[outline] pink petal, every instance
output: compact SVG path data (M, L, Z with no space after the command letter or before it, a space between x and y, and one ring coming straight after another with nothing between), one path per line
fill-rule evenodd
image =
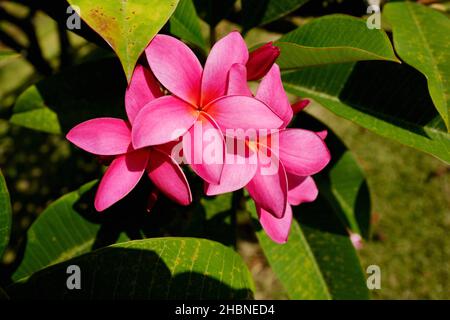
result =
M258 206L264 209L275 216L281 218L285 212L287 204L288 190L286 173L282 163L277 158L274 153L268 154L267 150L261 151L262 147L260 147L260 151L258 155L259 161L259 165L255 175L252 180L248 183L246 187L250 195ZM263 162L269 164L263 166ZM264 157L263 154L267 154Z
M246 66L248 71L247 80L258 80L265 76L272 66L280 54L280 48L273 46L272 42L269 42L261 47L251 52L250 52L248 61Z
M293 111L287 96L284 90L281 78L280 70L278 65L274 64L266 76L262 80L259 86L257 91L256 98L260 100L270 107L284 122L283 127L287 126L291 120L293 116Z
M155 99L163 95L159 86L151 71L142 65L137 65L135 69L129 85L126 91L125 98L125 102L126 110L130 123L133 123L134 119L138 113L146 104Z
M312 175L319 172L327 165L330 160L330 153L324 141L315 133L311 131L300 129L288 129L280 132L279 139L279 157L287 172L297 175L306 176Z
M218 124L220 128L224 131L227 129L240 129L244 130L252 129L256 130L261 129L275 129L280 127L284 122L268 107L262 102L250 97L244 96L227 96L214 101L205 108L205 110Z
M328 131L327 130L323 130L319 132L316 132L317 135L323 140L325 140L328 134Z
M66 137L71 142L80 148L88 152L98 155L102 155L106 156L123 154L127 152L131 143L131 131L127 122L121 119L111 118L97 118L81 123L70 130Z
M211 50L206 62L203 74L202 83L202 88L201 92L202 96L202 106L205 106L213 100L223 96L226 94L228 74L233 64L239 63L245 65L248 59L248 49L242 37L238 32L235 31L230 33L215 44Z
M196 106L200 101L200 93L202 73L202 67L196 56L189 47L182 42L170 36L164 35L156 35L145 51L150 66L155 76L161 83L165 87L174 95Z
M180 166L168 155L154 148L150 149L150 155L147 168L147 173L154 185L170 199L182 205L189 205L192 200L192 196L188 182Z
M148 152L145 150L138 150L117 157L108 168L101 181L98 188L95 199L95 207L97 211L103 211L126 196L137 184L142 176L148 161Z
M205 183L205 193L208 195L217 195L238 190L246 186L254 176L258 167L256 154L255 152L251 152L245 142L240 140L229 138L227 136L227 152L221 178L219 184L215 184ZM243 143L242 148L237 146L238 143Z
M245 66L241 64L234 64L231 68L229 74L228 86L227 91L227 95L236 95L247 96L252 97L253 95L248 86L247 81L247 71Z
M288 203L292 205L300 205L301 203L310 202L314 201L318 195L318 190L316 185L312 177L308 176L307 177L294 175L289 173L287 173L289 191L288 189Z
M152 145L157 145L169 142L174 140L186 133L196 120L198 116L198 111L189 104L173 96L165 96L152 101L146 105L139 113L135 119L133 126L132 133L133 144L136 149Z
M222 173L224 160L224 153L225 147L224 138L219 128L212 118L205 113L201 112L198 120L183 137L183 152L186 162L189 163L194 172L198 174L204 180L211 183L218 184Z
M287 205L285 213L281 219L275 217L271 214L265 210L257 206L256 209L262 226L268 236L275 242L281 244L286 243L288 238L289 233L292 221L292 209L290 205Z

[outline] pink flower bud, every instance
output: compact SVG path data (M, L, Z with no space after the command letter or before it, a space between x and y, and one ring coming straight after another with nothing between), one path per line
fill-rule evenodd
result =
M272 42L270 42L255 50L250 53L248 61L246 65L247 67L247 80L258 80L265 76L277 59L280 54L280 49L272 44Z
M304 109L310 104L310 100L308 99L303 99L293 104L292 105L293 113L296 114L300 112Z
M363 248L363 241L362 237L358 234L350 232L350 239L352 243L356 250L359 250Z

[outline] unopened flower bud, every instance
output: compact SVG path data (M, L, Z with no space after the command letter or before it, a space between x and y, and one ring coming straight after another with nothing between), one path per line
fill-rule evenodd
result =
M280 54L280 49L272 44L272 42L270 42L251 52L247 64L247 80L258 80L265 76L277 59Z

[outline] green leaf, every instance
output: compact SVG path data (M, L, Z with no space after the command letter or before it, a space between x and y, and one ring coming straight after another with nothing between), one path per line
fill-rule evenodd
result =
M201 31L200 20L197 15L195 7L192 0L180 0L176 10L170 19L170 32L184 40L185 40L194 44L205 51L207 50L206 44Z
M11 287L8 291L11 297L34 297L55 299L56 298L72 299L76 298L87 299L243 299L252 298L254 288L250 273L240 256L231 249L213 241L191 238L171 238L167 237L133 241L107 247L46 269L35 274L26 281ZM66 271L69 265L78 265L81 272L81 290L68 290L66 284L68 275Z
M259 25L263 25L278 19L294 11L310 0L286 0L282 1L278 0L242 0L242 9L244 18L243 23L244 29L247 30Z
M397 141L417 149L431 154L445 161L450 163L450 137L441 118L434 108L426 86L426 79L418 72L407 65L381 61L367 61L354 63L340 64L306 68L298 71L285 73L283 79L286 90L296 95L311 98L338 115L354 122L380 135Z
M335 213L341 220L345 227L367 239L369 238L371 209L371 200L368 185L363 171L358 164L354 156L336 134L328 129L328 134L326 139L326 143L332 156L331 161L322 172L314 176L314 178L322 195L328 202ZM295 127L318 131L324 130L326 126L316 119L308 114L303 113L296 117L295 123Z
M130 80L136 63L139 57L147 45L168 20L176 8L179 0L167 0L163 1L155 0L121 0L123 1L109 0L96 1L88 0L68 0L71 5L76 6L80 8L80 16L85 22L109 43L120 59L128 81Z
M219 0L221 1L213 0L194 0L195 5L197 9L197 11L200 15L211 27L216 28L217 24L229 15L233 9L236 0Z
M384 15L389 21L393 29L394 41L395 48L400 57L407 63L423 73L427 77L429 91L435 106L446 124L449 131L450 128L450 19L443 14L425 6L409 2L404 2L400 3L388 3L384 9Z
M15 51L9 50L0 49L0 61L4 61L10 59L20 57L20 54L16 53Z
M0 258L1 258L9 242L11 227L12 213L9 193L6 184L5 180L1 171L0 172Z
M384 31L375 29L370 31L367 27L365 20L343 15L330 15L321 18L315 19L301 27L281 37L275 44L281 49L281 54L277 61L281 68L286 69L296 69L311 66L367 60L376 60L399 61L396 57L389 39Z
M105 116L124 116L124 97L126 84L122 77L119 63L114 59L106 59L99 61L92 62L70 68L58 74L45 79L27 89L20 95L15 104L10 122L28 128L54 134L66 133L73 127L82 122L93 118Z
M85 185L78 190L67 194L58 199L42 212L27 232L27 240L23 258L20 265L11 278L15 281L24 278L45 267L64 261L92 250L99 247L120 241L125 241L129 239L116 230L109 228L104 222L111 218L111 211L100 214L92 210L93 196L95 181ZM110 238L105 240L102 236Z
M282 245L276 244L267 236L257 220L256 210L253 201L249 201L248 208L255 226L258 240L271 267L286 290L290 299L367 299L369 296L364 277L358 258L346 231L329 206L326 200L320 196L313 204L303 204L299 207L294 208L295 219L293 219L288 242Z

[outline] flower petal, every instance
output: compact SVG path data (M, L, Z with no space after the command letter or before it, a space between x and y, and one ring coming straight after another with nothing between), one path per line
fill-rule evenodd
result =
M234 64L231 68L229 72L228 86L227 91L227 95L236 95L247 96L252 97L253 95L248 86L247 81L247 71L245 65L241 64Z
M80 148L88 152L98 155L102 155L106 156L111 155L117 155L126 153L131 143L131 131L127 122L121 119L111 118L98 118L86 121L76 126L70 130L66 137L71 142Z
M219 184L215 184L205 183L205 193L210 196L236 191L246 186L254 176L258 167L256 153L250 151L244 140L240 140L227 137L227 152L221 178ZM238 143L242 143L242 147L238 147Z
M274 153L266 150L262 151L263 148L261 146L258 155L259 165L255 175L252 180L248 183L246 187L250 195L258 206L264 209L276 217L281 218L285 212L287 204L288 190L286 173L282 163L278 159Z
M205 106L213 100L223 96L226 94L228 74L233 64L239 63L245 65L247 62L249 55L248 50L243 38L238 32L235 31L230 33L219 41L213 46L205 64L202 81L202 87L201 91L202 99L201 106Z
M293 116L293 111L289 101L282 84L280 70L277 64L274 64L267 74L262 80L259 86L257 91L256 98L260 100L270 107L284 122L283 128L287 126L291 120Z
M271 214L265 210L257 206L256 209L262 226L268 236L275 242L281 244L286 243L288 238L293 216L291 206L287 205L285 213L281 219L275 217Z
M192 201L192 196L188 182L180 166L167 154L160 151L155 148L151 148L147 169L147 173L154 185L170 199L182 205L189 205Z
M99 185L95 199L95 207L97 211L103 211L126 196L137 184L143 175L148 159L148 152L145 150L137 150L120 156L119 156L113 161L106 171Z
M189 47L182 42L173 37L165 35L156 35L145 51L150 66L155 76L161 83L165 87L174 95L194 105L198 105L199 103L202 73L202 67L196 56Z
M240 129L245 130L252 129L256 130L261 129L274 129L278 128L283 124L283 120L278 117L268 106L254 98L245 96L228 96L218 99L209 104L205 109L205 110L217 123L223 132L227 129Z
M132 130L132 134L133 144L136 149L152 145L157 145L169 142L174 140L186 133L196 120L198 116L198 111L189 104L173 96L165 96L152 101L146 105L139 113L135 119Z
M289 191L288 189L288 203L292 205L300 205L301 203L310 202L314 201L318 195L318 190L316 185L312 177L308 176L307 177L294 175L289 173L287 173Z
M183 137L183 152L185 160L191 167L196 174L209 183L219 184L222 173L224 161L224 153L225 147L224 138L219 128L213 119L206 114L202 112L199 117L198 120Z
M330 160L330 154L326 145L319 135L311 131L300 129L288 129L280 132L279 139L279 156L281 161L285 167L287 172L297 175L304 176L312 175L319 172L327 165Z
M125 98L125 102L126 110L130 123L133 124L134 119L138 113L146 104L155 99L163 95L159 86L159 85L150 70L142 65L137 65L132 76L131 81L126 91Z

